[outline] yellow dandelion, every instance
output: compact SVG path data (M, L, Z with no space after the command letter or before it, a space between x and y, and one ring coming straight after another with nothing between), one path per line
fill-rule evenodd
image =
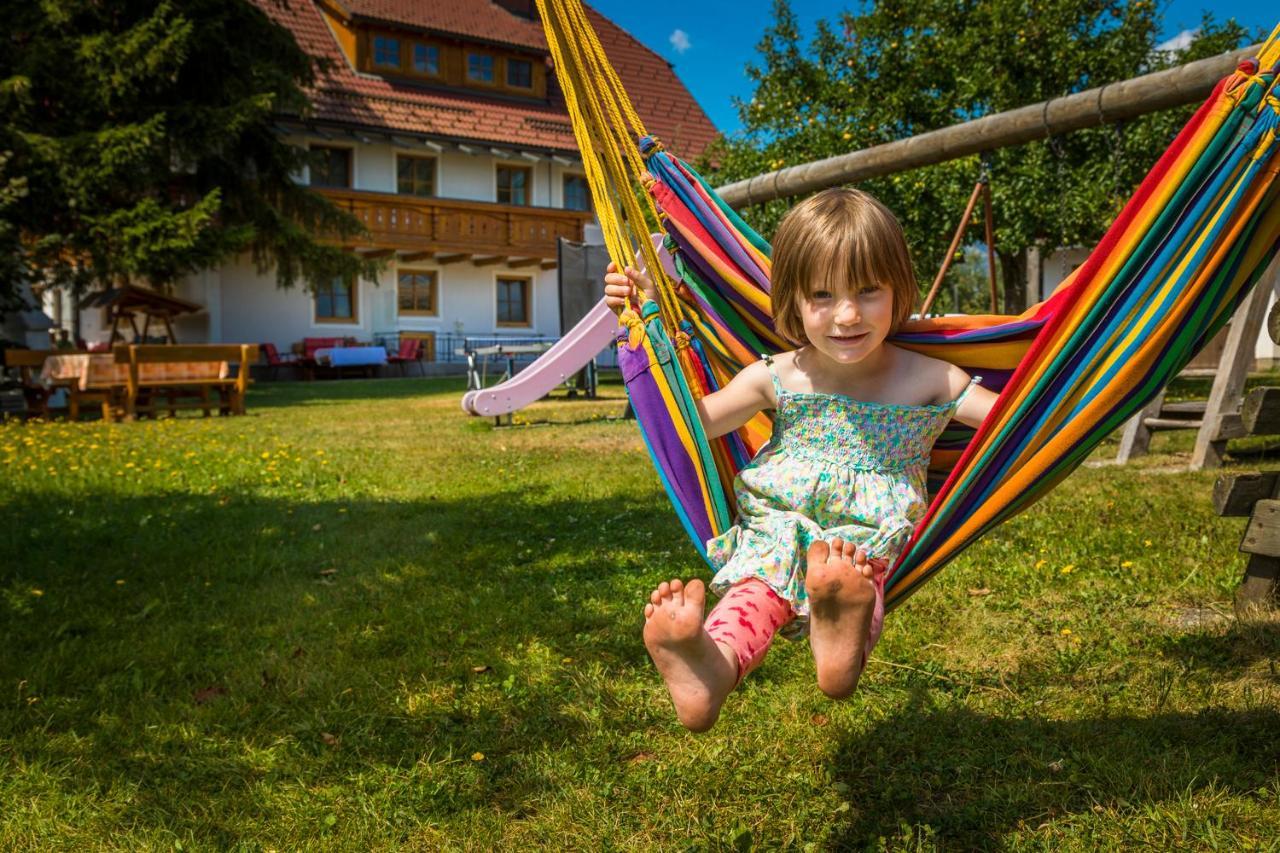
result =
M31 596L40 597L44 595L44 590L36 588L32 588L30 591Z
M1034 568L1039 569L1046 565L1048 561L1041 559L1035 563Z
M1123 568L1128 568L1134 565L1133 561L1126 560L1119 565Z
M125 585L126 581L123 579L118 579L114 582L117 586L121 586Z
M1059 632L1063 636L1069 636L1074 632L1069 628L1064 628Z
M1063 574L1070 574L1075 570L1075 566L1073 564L1069 564L1061 568L1060 573Z
M1153 544L1152 540L1146 539L1148 540L1144 540L1144 546L1149 547L1151 547Z
M480 762L485 760L485 755L481 752L477 751L470 756L472 761Z

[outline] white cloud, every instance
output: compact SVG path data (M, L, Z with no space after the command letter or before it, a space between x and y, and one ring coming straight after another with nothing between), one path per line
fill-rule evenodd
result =
M677 53L682 54L688 50L691 46L691 42L687 33L681 29L676 29L669 37L670 44Z
M1187 48L1198 33L1198 31L1188 29L1181 32L1172 38L1156 46L1156 51L1171 52L1179 52Z

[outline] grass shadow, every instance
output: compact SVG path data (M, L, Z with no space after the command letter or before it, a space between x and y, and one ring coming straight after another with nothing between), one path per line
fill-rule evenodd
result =
M854 820L830 842L833 849L862 849L882 839L899 837L904 825L913 825L913 840L949 849L980 849L1002 846L1005 833L1030 830L1075 815L1127 816L1115 825L1132 825L1132 818L1210 790L1248 796L1275 782L1280 749L1274 739L1280 712L1271 707L1248 711L1205 710L1194 714L1177 713L1152 716L1109 716L1072 720L1000 717L966 708L932 708L918 695L910 706L839 746L833 774L848 787Z
M22 765L70 768L58 782L69 798L132 786L133 821L226 844L234 838L209 833L208 814L257 814L264 808L257 785L302 780L309 786L344 785L374 767L391 769L484 753L487 775L472 788L435 791L430 806L437 815L516 802L555 784L549 773L517 756L570 747L609 713L626 714L603 677L586 677L567 662L580 658L616 672L647 667L643 646L618 624L638 615L640 579L634 561L582 546L619 517L612 500L556 500L527 493L443 500L296 503L253 495L82 495L69 505L64 496L23 494L16 501L28 523L0 533L0 552L31 556L0 568L0 640L5 644L0 683L19 686L19 699L0 704L0 743ZM519 530L520 540L477 532ZM566 519L589 536L566 534ZM174 801L201 804L175 811Z

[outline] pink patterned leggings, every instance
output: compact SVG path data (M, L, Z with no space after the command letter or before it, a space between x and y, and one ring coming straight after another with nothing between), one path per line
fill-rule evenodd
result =
M747 579L732 586L707 616L704 627L713 640L728 646L735 652L738 662L738 683L762 662L778 629L792 621L796 616L790 604L777 595L765 582L754 579Z
M796 617L789 603L780 597L762 580L748 579L737 583L721 598L706 618L704 628L712 639L727 646L735 652L738 664L738 684L763 661L777 631ZM886 574L884 560L871 560L876 570L872 580L876 590L876 599L868 639L862 655L863 666L881 634L884 615L884 585Z

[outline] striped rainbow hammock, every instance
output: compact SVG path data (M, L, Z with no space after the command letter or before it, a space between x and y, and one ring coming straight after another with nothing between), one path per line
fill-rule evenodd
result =
M886 579L886 604L894 607L980 536L1033 503L1076 468L1106 436L1144 406L1229 319L1280 248L1280 158L1275 151L1280 102L1275 86L1279 26L1256 59L1247 61L1218 85L1150 171L1090 256L1049 299L1016 316L957 316L909 320L893 340L899 345L960 365L1001 396L977 432L952 424L933 448L930 507ZM705 559L705 543L734 523L732 478L770 437L770 416L763 412L735 433L709 441L702 429L693 400L717 389L758 355L790 348L772 328L769 298L770 247L695 172L646 134L577 0L538 0L612 260L622 267L639 251L657 281L659 297L623 314L618 336L620 367L648 449L684 528ZM664 235L662 252L646 237L656 223Z

